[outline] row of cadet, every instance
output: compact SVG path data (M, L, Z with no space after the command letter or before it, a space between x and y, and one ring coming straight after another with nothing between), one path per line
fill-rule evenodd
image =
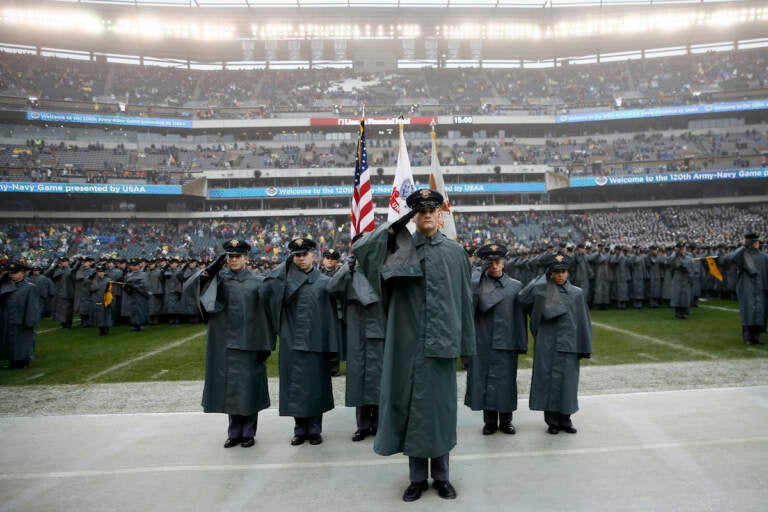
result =
M546 263L547 272L525 286L503 273L505 246L486 245L477 252L483 264L474 270L461 246L438 231L436 210L443 200L438 193L425 188L407 197L412 212L355 240L351 256L327 276L316 267L316 243L308 237L291 240L289 258L265 276L248 270L245 262L250 246L245 240L230 240L217 260L188 279L184 286L197 294L208 324L203 411L228 414L226 448L254 446L259 411L270 406L266 362L279 343L279 415L294 418L292 446L322 444L322 415L335 407L330 376L337 359L347 360L345 405L356 409L355 443L374 435L373 450L380 455L403 453L409 457L409 481L402 500L415 501L429 488L428 477L440 497L453 500L458 494L449 479L449 453L457 443L457 367L460 359L467 368L466 406L483 413L483 435L517 433L511 418L517 407L517 356L528 351L527 320L534 335L534 365L529 408L543 411L548 434L577 433L570 416L577 411L579 359L591 356L591 324L584 294L567 280L571 257L553 253ZM411 219L416 227L413 233L404 227Z
M545 252L519 256L507 255L506 273L525 284L543 271L542 260L555 253L568 254L573 260L569 281L584 290L590 307L601 309L614 308L618 309L669 306L675 309L675 318L686 319L692 307L698 307L700 297L708 297L735 300L744 281L744 266L740 258L735 256L744 249L727 250L723 247L713 248L698 248L693 244L681 241L672 246L651 245L647 247L606 244L562 244L558 247L550 246ZM755 233L748 233L755 252L765 255L760 248L759 236ZM475 248L465 247L472 260Z

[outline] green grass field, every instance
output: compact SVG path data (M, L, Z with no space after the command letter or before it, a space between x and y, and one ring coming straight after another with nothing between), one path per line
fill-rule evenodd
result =
M0 385L34 385L200 380L204 375L205 325L148 326L144 332L130 332L128 326L114 327L108 336L99 337L95 328L62 330L53 321L45 320L39 330L36 358L28 370L0 370ZM709 300L693 310L688 320L676 320L670 308L614 311L592 311L594 335L592 360L583 361L585 365L608 365L768 357L767 346L747 346L741 341L739 318L736 302ZM268 362L270 376L277 376L277 357L274 353ZM532 350L520 360L520 368L530 368L532 360Z

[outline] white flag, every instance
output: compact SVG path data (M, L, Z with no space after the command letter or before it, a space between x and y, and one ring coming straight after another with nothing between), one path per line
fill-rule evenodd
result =
M410 208L406 204L406 198L416 190L403 133L403 125L400 123L399 148L396 171L389 203L387 221L392 222L409 212Z
M456 228L452 212L452 208L445 186L437 152L437 137L433 127L432 134L432 147L430 176L429 180L430 188L440 193L443 197L443 203L438 213L438 227L443 234L447 237L453 239L457 238Z

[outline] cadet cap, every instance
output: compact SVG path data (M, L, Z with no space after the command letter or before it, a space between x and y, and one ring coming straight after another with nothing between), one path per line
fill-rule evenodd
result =
M250 252L251 248L250 244L249 244L244 240L233 239L228 241L223 244L223 248L226 254L246 254Z
M331 248L323 252L323 257L334 260L339 260L341 256L339 252L334 249Z
M406 198L406 205L413 210L417 210L418 211L425 208L440 208L442 205L444 200L442 195L437 191L430 189L418 189Z
M315 249L317 245L315 241L309 238L300 237L292 240L288 245L288 248L292 256L293 255L304 254L310 251Z
M476 255L482 259L487 260L493 260L497 259L504 258L508 252L508 250L506 246L499 244L488 244L481 247L477 250Z

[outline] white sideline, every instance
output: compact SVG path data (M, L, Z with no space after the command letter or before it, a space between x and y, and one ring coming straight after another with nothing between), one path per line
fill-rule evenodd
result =
M406 457L387 457L376 459L305 462L242 464L222 465L221 464L135 467L99 470L58 471L33 473L0 473L0 481L19 480L73 478L83 478L114 475L184 472L217 472L301 469L357 467L366 466L376 466L409 463ZM739 444L762 444L768 442L768 436L754 436L756 437L707 439L678 442L669 442L603 447L550 450L514 451L508 452L464 454L451 455L451 459L467 461L477 460L523 458L530 457L550 457L554 455L583 455L685 448L690 447L723 446Z

